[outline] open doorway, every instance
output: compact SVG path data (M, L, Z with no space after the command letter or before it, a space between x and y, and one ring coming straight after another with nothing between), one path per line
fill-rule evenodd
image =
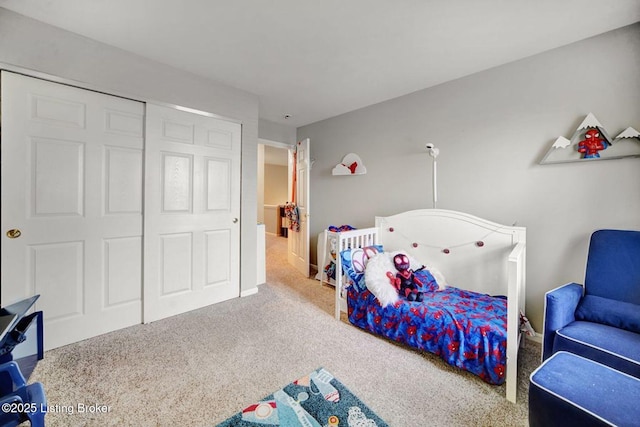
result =
M289 163L289 151L292 146L288 144L259 138L258 143L258 177L257 194L258 214L259 232L264 233L265 251L265 278L258 283L264 282L270 276L286 277L295 273L295 268L289 264L287 259L288 245L287 238L289 234L286 224L282 218L283 214L282 209L289 200L289 191L291 185Z
M309 174L311 163L309 153L310 139L297 142L294 146L267 140L259 139L258 150L258 220L263 223L258 228L265 228L265 236L270 234L282 237L287 237L288 247L288 262L306 277L310 276L309 251L309 189L310 185ZM286 167L283 165L286 154Z
M308 182L308 175L312 161L308 158L309 139L291 145L259 138L257 160L258 167L257 182L258 221L266 232L260 232L264 238L264 264L265 280L259 283L267 283L271 286L291 292L306 300L323 308L327 313L332 314L335 295L333 288L325 286L312 275L300 271L291 261L291 245L301 240L296 238L301 232L287 229L286 234L277 231L278 215L276 208L292 200L292 191L294 184L299 195L304 183ZM305 189L303 207L307 210L309 205L308 198L308 189ZM305 248L308 248L308 236L305 242ZM301 224L306 224L306 217Z
M286 223L283 219L284 215L284 205L288 202L289 180L289 151L290 145L269 140L259 139L258 152L258 209L257 216L259 222L265 224L265 232L270 235L286 238L288 234Z

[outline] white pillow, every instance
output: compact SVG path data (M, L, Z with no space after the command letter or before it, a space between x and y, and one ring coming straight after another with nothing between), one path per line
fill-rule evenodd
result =
M444 290L448 286L449 286L443 274L438 270L432 267L426 267L426 268L431 274L436 281L438 285L439 290Z
M397 290L390 282L387 272L391 272L395 276L396 270L390 257L389 254L383 252L375 255L369 259L365 269L365 283L367 288L376 296L382 307L395 303L399 299Z

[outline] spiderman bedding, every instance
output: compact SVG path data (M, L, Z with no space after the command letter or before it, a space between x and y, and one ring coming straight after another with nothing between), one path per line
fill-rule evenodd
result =
M372 293L366 289L358 291L355 286L349 286L347 296L349 321L355 325L370 332L407 345L436 354L449 364L471 372L490 384L502 384L505 380L506 367L507 303L505 299L451 287L439 291L433 276L426 269L415 273L423 284L424 302L400 300L395 304L390 304L383 308Z

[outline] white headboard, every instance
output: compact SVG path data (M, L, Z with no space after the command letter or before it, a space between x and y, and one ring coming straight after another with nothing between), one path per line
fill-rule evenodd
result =
M384 246L385 251L401 250L406 251L429 267L433 267L443 273L449 285L464 289L495 295L508 295L508 257L516 244L526 242L526 228L498 224L464 213L438 209L423 209L410 211L387 217L375 217L375 224L379 229L379 240Z

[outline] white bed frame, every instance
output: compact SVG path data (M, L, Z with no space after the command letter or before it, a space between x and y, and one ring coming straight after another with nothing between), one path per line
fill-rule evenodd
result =
M524 313L525 308L526 248L526 228L502 225L464 213L438 209L423 209L410 211L387 217L375 217L375 227L338 233L326 232L327 240L337 238L337 255L344 249L362 247L381 243L386 251L403 250L421 262L442 272L448 285L464 289L492 295L506 295L508 300L507 339L506 395L507 400L515 403L517 386L517 356L522 338L520 327L520 312ZM340 256L336 256L335 316L339 320L341 312L346 312L345 280L343 276Z

